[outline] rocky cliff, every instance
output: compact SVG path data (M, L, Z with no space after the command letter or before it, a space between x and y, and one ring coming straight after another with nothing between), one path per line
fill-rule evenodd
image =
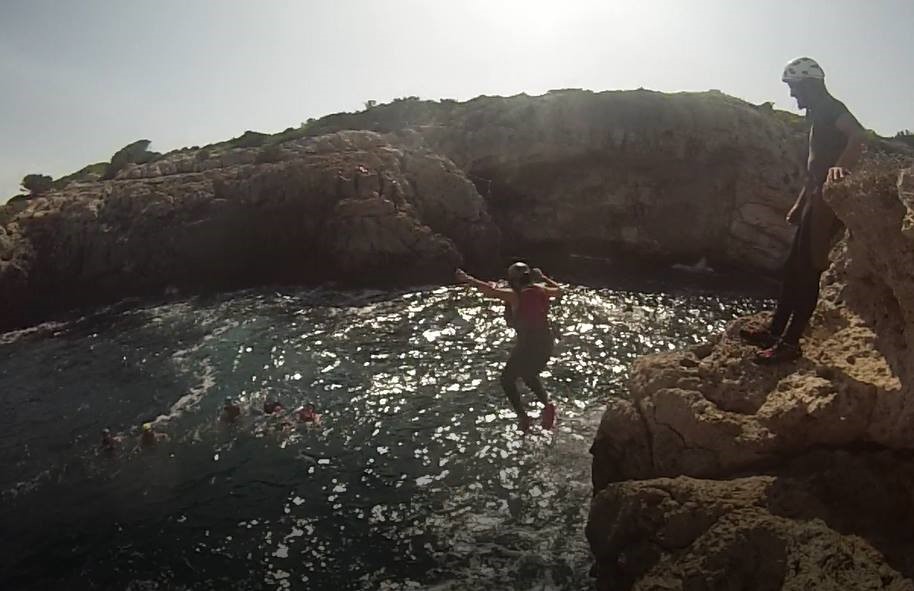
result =
M502 252L511 255L582 253L645 263L695 262L704 257L712 264L772 270L783 256L789 233L782 220L799 183L803 141L796 118L713 92L670 95L645 91L611 92L559 91L538 97L480 98L464 103L405 100L357 113L332 116L273 136L248 132L228 142L161 155L144 152L142 162L129 158L114 165L94 165L56 182L45 196L0 207L0 328L37 320L58 309L157 292L165 288L216 289L276 282L310 282L338 279L353 283L414 283L445 280L459 262L480 269L498 263Z
M804 129L800 119L715 92L667 94L648 91L591 92L572 90L551 92L543 96L481 97L465 103L396 102L361 113L331 117L316 123L321 131L355 127L395 133L409 128L467 172L489 204L490 211L504 234L506 249L520 251L538 247L669 262L695 262L704 257L713 264L770 270L780 265L790 235L782 221L798 191L805 147Z
M486 265L498 248L499 236L482 199L466 176L450 160L427 151L395 145L373 132L344 132L286 142L268 152L256 148L227 150L204 158L195 152L123 169L114 181L75 183L29 202L5 206L0 214L0 327L20 324L75 305L108 302L128 296L155 293L172 286L193 289L227 288L274 282L313 282L338 279L363 284L447 281L458 264Z
M914 589L914 537L914 459L914 387L911 350L914 342L914 190L911 168L899 173L899 162L871 163L851 181L828 189L825 198L848 228L848 236L835 253L824 283L823 298L804 342L804 357L798 363L774 369L759 367L750 361L753 351L736 337L739 327L763 321L763 316L741 319L712 342L691 349L643 358L633 367L629 398L611 399L592 447L594 496L587 534L596 558L595 572L601 589Z

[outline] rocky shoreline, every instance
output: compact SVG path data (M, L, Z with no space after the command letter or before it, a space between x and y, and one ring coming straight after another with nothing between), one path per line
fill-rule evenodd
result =
M600 589L914 589L911 532L914 527L914 430L910 429L914 407L913 358L914 334L914 244L910 228L914 213L913 171L891 161L870 164L849 182L828 190L825 198L848 228L848 238L837 248L823 288L823 298L804 344L804 358L796 364L773 369L756 366L751 360L753 349L739 342L738 328L762 321L762 316L740 319L714 341L691 349L646 357L634 364L629 399L611 399L592 447L594 496L587 533L596 561L594 572Z
M525 254L539 249L650 261L731 265L768 272L777 268L790 238L782 216L795 195L804 141L802 130L776 112L716 93L681 93L560 91L537 97L481 98L466 103L411 101L330 117L265 147L227 145L180 151L140 164L128 164L109 180L74 178L44 195L0 207L0 330L37 322L64 310L178 289L199 291L269 284L338 281L357 286L448 282L455 266L494 271L503 254ZM791 368L761 369L750 361L752 350L735 338L741 326L762 321L763 316L741 319L713 341L695 348L643 358L633 367L629 397L610 400L592 448L594 500L587 529L599 589L914 589L914 511L914 429L914 356L914 175L897 162L873 162L825 197L849 230L826 277L821 304L805 342L805 358Z
M0 206L0 330L29 324L74 307L107 304L126 297L156 295L168 290L201 291L281 283L297 284L329 281L376 286L446 282L457 265L494 273L504 256L522 256L537 252L590 254L622 261L693 264L703 259L713 265L767 271L776 268L790 237L781 220L800 172L803 137L790 116L718 93L688 93L556 91L537 97L482 97L464 103L405 100L355 113L332 116L272 137L250 132L233 141L161 155L145 152L135 164L121 162L99 177L100 164L55 182L50 193Z
M0 236L0 329L37 320L56 310L115 301L130 296L157 294L172 287L187 290L223 289L281 282L304 284L341 279L357 286L448 281L456 265L485 266L499 245L499 234L474 186L449 160L428 152L395 147L376 133L353 131L283 143L270 163L254 163L255 150L238 150L214 162L174 160L127 168L115 181L76 183L41 198L4 207Z

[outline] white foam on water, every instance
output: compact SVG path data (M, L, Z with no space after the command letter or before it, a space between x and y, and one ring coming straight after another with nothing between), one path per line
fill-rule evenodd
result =
M43 481L49 480L51 476L51 469L45 469L32 478L27 480L18 482L12 487L5 490L0 493L0 499L7 501L15 498L21 495L30 493L40 487Z
M0 334L0 345L4 345L13 344L21 338L35 335L44 336L56 336L56 334L47 335L50 333L54 333L72 324L74 324L84 319L82 316L81 318L67 322L59 322L55 321L47 322L30 327L22 329L15 330Z
M215 370L207 358L200 362L200 369L197 373L200 382L187 393L171 405L166 413L158 416L151 423L156 424L165 423L177 418L189 411L195 409L204 396L216 385L216 381Z

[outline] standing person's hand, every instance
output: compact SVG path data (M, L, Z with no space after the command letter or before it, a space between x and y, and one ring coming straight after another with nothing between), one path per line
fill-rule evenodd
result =
M796 225L799 223L800 215L799 207L795 206L787 213L786 218L787 223L791 225Z
M834 166L829 169L827 176L827 183L836 183L841 181L845 178L850 175L850 171L843 167L838 166Z
M540 268L534 268L531 272L531 278L534 283L540 282L544 280L544 275Z
M455 273L455 280L459 283L466 283L470 281L469 275L461 269L457 269Z

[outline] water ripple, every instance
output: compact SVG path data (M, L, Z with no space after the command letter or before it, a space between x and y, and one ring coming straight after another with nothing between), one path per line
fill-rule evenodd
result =
M372 589L587 588L590 556L582 534L590 491L588 449L606 396L623 395L629 365L637 356L697 342L758 302L687 294L651 294L572 288L552 314L562 337L544 381L560 408L558 430L520 437L497 380L513 337L504 324L501 307L457 287L396 294L337 292L327 290L249 291L164 305L105 310L91 317L0 337L0 445L3 539L3 587L167 589L192 583L194 588L279 589L301 588ZM147 451L137 445L137 425L151 420L170 439ZM117 453L99 453L96 434L107 425L123 439ZM218 420L227 395L242 405L241 418L230 424ZM292 410L311 403L322 416L319 423L299 423ZM283 411L264 413L266 402L282 404Z

